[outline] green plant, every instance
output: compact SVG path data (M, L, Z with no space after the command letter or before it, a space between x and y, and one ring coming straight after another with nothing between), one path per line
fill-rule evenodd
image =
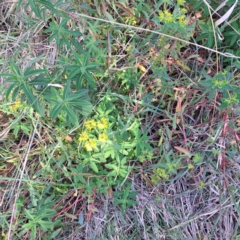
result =
M71 124L78 125L79 120L78 114L87 115L91 112L92 106L90 102L87 94L89 90L80 88L79 81L73 85L71 80L66 80L60 83L66 82L65 83L63 92L62 90L62 86L60 85L51 84L51 79L49 79L48 74L46 69L32 70L32 68L29 68L23 71L19 70L12 60L10 62L10 68L13 73L5 73L0 75L8 78L5 80L12 83L8 88L6 92L6 97L8 100L10 93L13 101L19 96L18 105L21 98L21 101L26 101L26 103L34 108L42 117L45 116L45 110L46 102L52 106L47 108L50 109L50 115L54 120L62 110L66 113L66 122ZM92 80L91 74L83 70L87 77ZM70 77L74 77L74 76L79 73L73 70ZM33 75L38 75L30 81L29 80ZM77 91L72 92L74 88L77 88ZM55 88L55 86L60 86L61 88ZM19 106L15 105L15 108L19 108ZM57 74L58 70L54 73Z
M125 239L161 239L165 238L176 239L233 238L238 235L239 210L237 205L239 176L235 170L239 169L238 152L239 127L237 123L239 112L239 61L220 53L226 51L238 54L238 26L239 5L234 9L228 20L234 29L224 22L217 28L212 25L236 2L231 0L221 4L222 8L213 14L214 9L219 8L219 1L165 0L161 1L143 0L128 1L72 0L68 1L42 0L20 0L15 3L0 3L1 14L0 32L1 42L0 50L3 56L0 60L1 81L0 142L1 207L0 228L4 238L19 239L63 239L67 238L96 239L113 239L121 237ZM208 56L202 54L205 45L217 48L208 48ZM223 225L219 209L225 212ZM220 41L217 37L220 33L226 38ZM207 216L214 210L214 218ZM210 14L208 4L213 8ZM229 189L233 197L229 199ZM45 192L45 185L49 186Z
M57 40L56 41L57 45L58 43L59 48L63 48L65 45L68 49L72 49L73 45L81 54L83 52L83 48L82 50L81 46L76 40L77 37L82 36L81 32L69 30L67 26L67 22L69 21L69 18L65 17L66 18L63 18L59 24L53 19L51 20L50 25L46 31L45 29L45 33L51 33L51 35L49 37L49 41Z
M182 157L178 156L175 155L173 151L169 151L167 154L164 150L163 152L163 156L161 160L155 166L151 166L153 167L153 172L151 175L151 181L155 184L159 184L160 182L164 182L169 180L171 176L175 175L176 174L178 169L181 164Z
M216 29L213 29L212 22L209 20L206 24L204 21L200 21L198 25L201 30L200 31L200 37L199 35L196 39L196 41L202 41L207 47L211 47L210 48L215 46L214 31L216 31ZM218 42L220 42L219 40Z
M44 109L38 98L34 95L33 90L33 85L35 85L34 81L29 82L30 77L32 77L39 74L44 72L46 70L42 69L36 69L28 68L21 71L15 64L12 59L11 59L9 63L11 73L5 73L0 75L1 76L7 77L6 81L11 83L6 92L6 96L7 100L8 98L11 93L12 97L12 100L15 101L16 97L20 94L19 98L23 99L27 99L27 103L32 105L33 108L42 115L43 115Z
M26 217L27 221L27 223L22 225L22 228L25 229L29 230L31 235L32 239L36 239L37 232L38 228L45 232L49 231L49 230L53 231L54 227L59 225L60 222L58 221L53 222L51 219L52 219L56 212L57 211L52 208L53 204L53 197L48 197L37 201L35 207L32 207L28 209L26 208L24 209L24 213Z
M121 211L124 212L125 212L126 208L136 205L138 203L135 200L136 197L138 193L137 191L131 191L131 183L127 182L125 182L123 187L121 187L125 189L122 191L115 191L114 194L114 203L120 205L121 207Z
M164 4L163 8L159 11L159 15L158 17L154 17L153 20L156 24L160 24L161 30L164 33L172 36L176 36L182 39L188 40L192 37L194 30L195 26L195 22L193 25L188 24L189 20L187 16L186 17L187 9L183 7L185 1L178 1L178 3L177 4L173 4L169 2L169 5ZM157 43L158 47L162 47L164 51L160 54L162 62L167 53L174 57L177 58L177 52L173 51L169 51L168 47L166 46L170 43L169 42L167 38L161 37L158 41ZM178 41L176 43L177 49L178 51L183 47L186 45L182 42Z
M60 13L50 1L42 0L30 0L26 5L26 9L29 5L30 6L32 11L35 13L38 18L42 19L46 19L46 10L48 9L52 13L59 15ZM18 6L20 6L23 2L23 0L19 0L18 2Z
M112 183L111 179L124 178L130 173L131 167L129 165L130 161L135 160L135 161L146 151L151 152L152 148L148 142L149 138L146 133L144 134L141 129L138 121L131 115L128 119L120 117L119 113L112 102L117 100L105 97L99 105L97 109L99 114L84 122L84 127L80 133L78 139L75 140L79 142L78 148L80 161L79 164L88 165L96 173L100 175L105 175L107 171L107 175Z
M233 79L234 81L234 77L232 73L226 70L217 74L212 78L211 76L205 74L205 80L201 81L201 85L204 86L209 95L208 97L212 100L214 96L218 93L222 94L221 98L221 102L222 102L220 106L221 109L225 109L234 104L238 104L238 103L240 99L240 90L239 86L235 85Z
M78 112L85 116L91 113L92 107L91 103L88 101L89 99L87 95L88 90L79 90L75 92L72 91L71 86L71 82L69 79L66 84L62 93L53 88L51 90L51 96L50 94L45 96L45 99L49 101L47 102L53 103L53 107L51 110L51 116L54 121L61 111L64 111L66 114L66 121L70 122L76 126L78 126L79 120L77 113Z

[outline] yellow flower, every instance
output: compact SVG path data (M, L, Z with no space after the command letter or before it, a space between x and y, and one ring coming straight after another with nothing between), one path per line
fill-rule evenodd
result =
M99 133L99 137L98 140L102 142L106 142L108 139L108 137L106 133L101 133L100 135Z
M168 10L164 10L165 17L166 16L172 16L172 15Z
M185 8L181 8L181 12L183 13L187 13L187 9Z
M93 120L89 120L85 122L85 127L89 130L91 130L95 128L96 126L96 122L92 119Z
M194 169L194 168L193 164L189 163L188 165L188 169Z
M183 15L178 18L180 26L184 27L185 26L186 26L188 22L184 15Z
M17 99L14 103L14 104L10 106L10 110L14 112L15 111L16 111L20 108L21 108L22 105L20 99Z
M142 164L146 159L143 155L140 156L139 155L139 160Z
M95 139L91 139L85 143L84 146L87 151L91 151L96 147L97 143Z
M238 127L240 127L240 119L236 120L237 124Z
M199 189L203 189L205 184L204 181L200 181L199 184L198 188L199 186Z
M177 4L180 6L184 4L185 2L185 0L177 0Z
M153 152L152 154L151 152L147 154L147 158L150 160L151 160L153 156Z
M166 23L174 22L174 20L173 16L168 10L164 10L164 15L165 15L164 19Z
M161 11L160 10L159 17L160 21L163 21L164 19L164 13Z
M80 134L79 141L80 142L85 141L89 139L89 135L88 132L84 131Z
M101 118L98 122L97 120L97 125L98 129L102 130L103 129L107 129L108 127L108 120L105 118Z

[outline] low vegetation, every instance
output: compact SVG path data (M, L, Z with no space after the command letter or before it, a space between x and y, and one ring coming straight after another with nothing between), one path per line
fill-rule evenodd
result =
M222 4L214 0L204 1L182 0L142 1L52 0L20 0L0 3L0 82L0 219L1 239L170 239L202 239L206 240L227 239L240 240L240 207L239 203L240 189L240 80L239 15L240 7L237 1L226 1Z

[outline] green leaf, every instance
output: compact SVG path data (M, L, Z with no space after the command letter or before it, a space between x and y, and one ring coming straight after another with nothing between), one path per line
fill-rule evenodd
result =
M52 233L51 232L50 238L52 239L56 239L56 238L62 230L62 228L60 228L56 230Z
M54 225L53 224L52 222L44 220L38 220L38 224L40 225L41 230L45 231L44 232L48 231L48 229L52 229Z
M64 110L66 110L67 116L72 123L77 126L78 124L78 119L76 115L72 109L71 109L69 105L65 105Z
M51 116L54 121L62 109L63 107L63 105L61 104L56 104L53 108L51 112Z
M29 220L34 220L33 214L32 216L29 210L25 208L24 211L24 212L26 216Z
M18 86L18 83L14 82L14 83L10 85L6 91L5 95L6 93L6 99L8 99L11 92L14 88L14 87ZM12 99L13 101L16 99Z
M34 109L36 111L41 115L43 115L43 106L40 105L39 99L35 96L34 95L32 91L27 84L28 83L23 83L23 90L27 98Z
M35 2L35 0L29 0L29 3L33 12L35 13L37 17L42 18L41 13L39 7Z
M33 94L33 93L29 87L25 82L22 87L23 87L23 90L26 96L30 103L31 104L33 104L36 98Z
M36 75L43 73L45 73L45 69L33 69L29 68L25 70L24 73L24 77L27 78L31 76Z
M126 170L122 169L120 169L119 174L120 176L125 177L127 176L128 172Z
M96 164L92 161L91 160L89 164L92 169L97 173L98 173L98 168Z
M20 86L19 86L15 88L12 93L12 100L15 101L15 98L16 100L18 93L19 95L20 90ZM10 85L10 87L11 87L11 86Z
M121 158L121 164L122 166L126 164L127 160L127 158L125 156L122 160Z
M32 222L22 225L22 228L31 229L33 226Z
M105 167L109 169L119 170L118 169L118 167L116 165L112 164L105 164Z
M34 86L46 86L51 82L47 79L46 79L41 75L42 76L38 76L31 81L30 80L29 85Z
M53 13L58 14L56 15L60 15L60 12L59 11L55 9L54 5L48 1L44 0L37 0L37 1L48 9Z
M36 239L36 227L38 227L34 224L33 226L32 224L31 233L32 239Z
M15 64L11 58L10 63L9 61L11 71L16 75L14 76L21 77L21 72L20 71Z

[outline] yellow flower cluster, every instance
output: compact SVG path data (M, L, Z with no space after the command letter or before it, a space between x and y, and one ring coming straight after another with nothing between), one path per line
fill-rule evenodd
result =
M108 120L106 118L102 118L98 121L97 122L97 128L101 130L109 128L108 127Z
M96 128L96 127L100 130L107 129L108 127L108 120L105 118L101 118L100 120L96 121L92 119L85 122L85 126L87 130L91 130Z
M167 10L161 11L159 13L159 18L161 22L168 23L172 23L176 21L180 24L181 27L185 27L187 25L188 21L185 15L185 13L188 11L184 8L180 8L179 11L178 16L176 15L174 15ZM180 5L184 4L184 1L180 0L178 1L178 5Z
M180 6L182 6L185 2L185 0L177 0L177 4Z
M14 112L21 108L22 106L20 99L17 99L14 103L14 104L10 106L10 110Z
M84 148L88 151L93 151L97 146L96 134L98 134L98 141L101 142L107 142L108 138L108 135L104 132L103 131L107 129L109 125L108 120L107 118L101 118L97 121L96 121L93 119L87 120L84 125L85 130L81 132L78 139L80 143L83 143ZM99 130L100 132L100 133L98 132Z
M188 21L185 16L186 15L181 15L178 19L180 26L182 26L183 27L187 25Z
M99 133L98 140L102 142L106 142L108 139L108 135L105 133L101 133L100 135Z
M172 12L171 14L168 10L164 10L164 12L162 11L160 11L159 16L160 21L165 21L163 22L169 23L174 22L174 18L172 14Z
M167 174L166 170L161 168L157 168L153 170L153 174L151 175L151 179L154 184L157 184L163 180L168 180L169 178L169 174Z
M89 135L87 131L85 131L81 133L79 139L80 143L81 142L85 141L89 139Z
M89 120L85 122L85 126L87 130L90 130L95 129L96 125L96 124L95 120L91 119L93 120Z
M98 142L94 139L89 139L89 140L85 142L84 146L87 151L91 151L96 147L97 143Z
M139 160L142 164L146 159L151 160L153 156L153 153L148 151L149 150L143 150L142 153L143 154L139 156Z

